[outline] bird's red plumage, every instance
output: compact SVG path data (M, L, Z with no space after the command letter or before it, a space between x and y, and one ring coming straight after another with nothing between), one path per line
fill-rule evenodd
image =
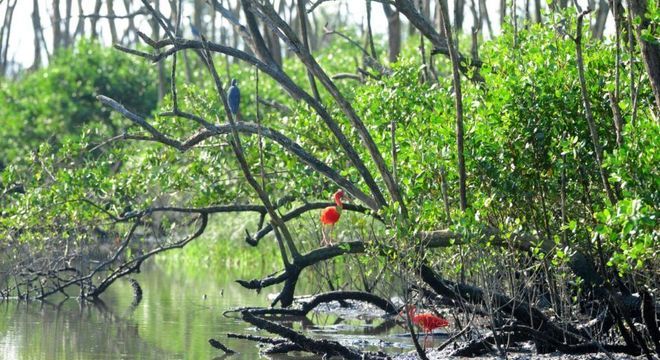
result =
M449 326L449 322L445 319L431 314L426 313L422 314L414 315L411 319L413 323L419 326L426 332L431 332L437 328Z
M339 211L338 212L335 206L330 206L325 208L321 211L320 219L323 224L328 225L333 225L339 220L341 215Z
M411 306L408 311L410 319L415 325L419 326L426 332L432 332L435 328L445 327L449 326L449 321L441 317L428 313L416 314L416 308L413 306Z

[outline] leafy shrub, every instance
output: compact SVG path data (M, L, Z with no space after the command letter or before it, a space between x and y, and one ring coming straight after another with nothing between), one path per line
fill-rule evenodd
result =
M48 67L26 75L18 81L0 83L0 136L3 140L0 144L0 164L7 164L17 157L35 150L42 142L47 141L53 145L61 144L67 138L79 138L84 124L91 124L101 132L107 135L117 134L126 123L101 105L96 99L97 94L103 94L111 97L140 113L147 114L154 109L158 100L154 72L149 65L144 62L110 48L105 48L93 41L81 40L75 47L58 52Z

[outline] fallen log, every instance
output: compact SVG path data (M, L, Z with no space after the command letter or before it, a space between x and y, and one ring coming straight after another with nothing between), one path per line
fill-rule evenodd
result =
M479 339L471 341L451 353L451 356L470 357L474 357L483 355L493 351L493 345L498 344L506 343L510 344L522 341L528 340L528 337L515 337L510 334L499 334L497 335L492 335Z
M244 280L236 280L239 284L246 288L258 291L266 287L281 283L285 284L281 292L270 305L274 306L279 302L282 307L288 307L293 303L295 289L300 273L309 266L341 256L349 254L357 254L365 252L370 243L361 241L348 241L331 246L314 249L296 259L282 271L268 276L262 279ZM515 232L505 235L497 228L490 226L485 226L475 236L494 245L511 245L522 251L529 251L536 246L540 246L545 251L550 251L554 246L553 242L546 240L539 241L537 237L521 232ZM437 230L433 231L420 231L414 236L421 241L421 246L428 248L440 248L463 244L466 240L463 234L449 230ZM571 259L570 266L574 273L590 284L598 285L603 281L587 257L577 252ZM261 230L267 230L268 226Z
M300 317L305 316L311 311L321 304L335 301L340 302L350 300L363 302L371 304L381 309L390 315L394 315L398 313L398 308L388 300L377 295L369 293L357 291L332 291L315 295L309 300L301 303L301 308L297 309L285 308L260 308L248 307L229 310L222 313L225 315L231 313L246 311L250 311L254 315L279 315Z
M641 295L642 299L642 313L643 319L652 341L653 341L656 351L656 352L660 357L660 332L657 319L656 321L656 305L654 300L651 294L647 290L643 290Z
M289 328L253 315L249 309L241 312L243 320L259 328L278 335L299 346L305 351L319 355L326 356L339 356L345 359L352 360L359 360L363 359L376 360L390 359L386 356L357 351L344 346L335 341L325 340L315 340L307 337Z
M515 333L520 336L529 338L539 342L545 343L565 354L576 355L600 352L606 352L627 353L625 354L636 356L641 354L639 348L626 345L608 344L604 344L594 341L586 341L582 343L573 345L563 343L549 337L543 332L527 326L518 325L504 326L498 330L505 333Z
M209 344L213 347L221 350L226 354L232 354L236 352L227 347L216 339L211 338L211 339L208 340Z
M473 286L462 284L457 284L443 279L435 274L435 273L428 265L422 265L420 273L423 281L429 285L437 294L461 301L466 301L474 305L486 304L490 298L490 305L497 311L504 316L512 316L520 323L536 329L540 329L549 336L560 341L566 341L570 344L579 344L582 340L582 336L588 336L588 334L581 334L579 330L570 325L565 325L565 330L551 322L549 318L537 308L526 302L513 299L503 294L496 293L486 296L480 288Z
M267 355L280 354L285 354L290 352L299 351L306 351L302 347L292 342L283 342L283 343L271 345L269 348L265 349L262 353Z
M265 337L258 336L252 335L248 335L232 333L227 333L227 338L233 338L247 340L266 344L278 345L277 344L285 343L288 341L285 339L281 339Z

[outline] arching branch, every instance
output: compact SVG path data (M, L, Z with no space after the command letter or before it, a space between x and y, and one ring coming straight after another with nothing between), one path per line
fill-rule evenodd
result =
M310 167L326 177L340 187L344 189L352 196L363 202L370 208L374 210L378 209L378 204L370 197L363 192L354 184L342 176L336 171L307 152L297 143L272 128L261 127L253 122L236 122L236 129L242 133L256 135L260 132L262 136L275 141ZM148 123L145 119L130 111L114 100L100 94L97 99L144 129L150 134L152 138L139 137L140 140L147 140L159 142L185 152L205 140L217 135L226 135L231 133L231 128L228 124L222 125L215 125L210 129L203 129L186 140L181 141L168 137ZM136 137L124 136L120 139L132 139Z
M282 216L282 220L286 222L297 218L307 212L324 208L328 206L333 206L335 203L325 202L317 202L315 203L307 203L289 212ZM253 246L256 246L260 240L272 231L272 227L268 224L267 224L257 232L254 237L247 233L246 242ZM362 206L351 204L344 204L343 209L349 211L358 212L367 214L370 213L370 209ZM383 221L377 214L373 214L374 217L380 221Z
M207 43L208 49L212 52L222 53L253 65L276 81L296 99L300 99L308 104L314 109L331 131L353 165L358 171L373 195L378 208L384 206L386 202L376 182L357 152L337 123L322 104L305 91L277 66L266 64L255 57L237 49L213 43ZM115 45L116 49L147 59L153 62L159 62L179 51L187 49L202 49L203 45L201 41L177 39L176 42L167 39L156 42L150 39L149 44L157 50L169 46L168 50L153 54L127 48L119 45Z

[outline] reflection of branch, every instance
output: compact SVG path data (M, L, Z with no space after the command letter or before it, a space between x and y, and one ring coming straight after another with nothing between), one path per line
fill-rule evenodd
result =
M200 214L199 219L201 222L196 232L185 238L166 246L161 246L146 253L121 265L109 275L103 279L101 283L89 294L86 295L93 298L97 297L102 293L113 283L119 278L134 272L138 272L142 263L149 258L159 253L176 248L182 248L190 242L203 234L208 223L208 214Z
M75 284L82 284L92 279L97 272L114 262L118 257L126 248L139 224L139 221L136 221L128 232L120 246L112 257L108 260L99 265L87 275L71 279L61 284L58 283L56 287L48 291L43 292L35 298L39 299L43 299L58 292L63 292L68 287ZM81 293L85 295L83 290L81 287Z

